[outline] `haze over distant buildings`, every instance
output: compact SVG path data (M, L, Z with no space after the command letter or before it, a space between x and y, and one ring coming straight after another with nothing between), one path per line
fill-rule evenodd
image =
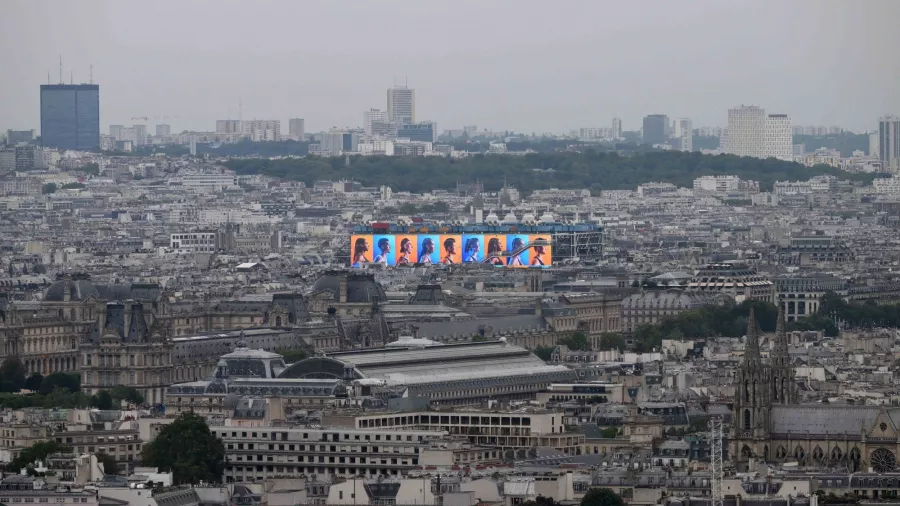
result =
M872 63L892 61L878 52L900 46L893 20L900 18L900 3L890 0L864 2L820 1L717 2L703 0L654 5L603 2L580 4L576 16L568 9L547 9L544 2L531 0L421 5L403 2L365 3L348 12L342 5L266 1L251 9L239 2L217 2L215 24L205 3L161 1L153 10L122 2L59 3L6 1L0 23L0 43L13 50L0 53L0 128L39 128L37 83L56 82L60 53L66 82L89 82L89 66L104 89L100 125L143 123L130 118L168 116L172 131L203 130L219 118L237 119L241 101L245 120L305 118L307 132L360 124L360 112L385 102L385 88L404 82L416 90L415 120L426 118L450 129L472 124L526 132L562 132L585 125L609 125L609 117L622 117L624 130L639 130L642 117L661 111L673 118L690 117L694 125L726 126L725 110L743 102L790 115L797 124L839 125L856 131L875 130L875 120L900 104L897 65ZM266 33L266 44L248 44L242 37L221 37L225 33ZM316 20L297 34L296 19ZM675 32L681 52L667 51Z

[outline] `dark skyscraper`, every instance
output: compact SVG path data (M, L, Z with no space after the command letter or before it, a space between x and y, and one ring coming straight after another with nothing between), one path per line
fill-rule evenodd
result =
M71 85L59 84L57 85L41 85L41 138L43 147L83 151L100 151L99 101L99 86L94 84Z
M657 114L645 116L643 120L643 144L648 144L653 145L666 143L669 131L668 116Z

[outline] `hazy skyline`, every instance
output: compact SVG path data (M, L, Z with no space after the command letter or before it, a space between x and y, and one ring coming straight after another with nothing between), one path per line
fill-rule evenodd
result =
M101 91L101 132L110 124L134 124L133 117L179 116L168 121L174 130L215 130L215 119L238 118L238 98L242 98L244 119L280 119L286 133L288 118L305 117L307 132L362 124L362 112L372 107L385 109L385 89L407 78L416 92L416 119L437 121L439 130L467 125L527 132L562 132L581 127L609 127L612 116L622 117L624 130L638 130L643 115L657 113L692 118L694 126L725 126L728 108L743 104L761 105L769 112L790 114L795 125L836 125L855 130L874 129L879 115L900 113L900 64L895 53L900 46L900 0L743 1L615 2L459 1L452 3L384 1L371 2L101 1L61 2L13 0L4 2L0 30L0 128L39 129L39 84L58 81L58 58L63 55L63 81L87 82L90 64Z

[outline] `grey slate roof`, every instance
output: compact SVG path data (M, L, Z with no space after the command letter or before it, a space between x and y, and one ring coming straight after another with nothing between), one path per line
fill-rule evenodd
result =
M826 405L798 405L794 406L773 406L771 412L771 432L778 434L794 434L798 435L819 434L859 436L863 430L868 431L872 427L883 408L878 406L848 406ZM900 419L900 409L891 409L887 411L895 426Z
M480 319L445 322L421 322L417 330L417 336L430 338L457 334L471 336L482 334L481 329L484 336L500 335L517 330L528 331L535 329L543 330L549 328L546 322L541 316L533 315L515 315Z

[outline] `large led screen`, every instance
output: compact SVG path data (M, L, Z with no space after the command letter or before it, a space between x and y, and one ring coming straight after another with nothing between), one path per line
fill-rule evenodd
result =
M551 234L452 234L426 233L422 234L364 234L351 236L351 265L357 267L369 263L378 263L388 266L441 264L448 265L464 263L475 263L518 268L535 268L550 267L552 263Z

